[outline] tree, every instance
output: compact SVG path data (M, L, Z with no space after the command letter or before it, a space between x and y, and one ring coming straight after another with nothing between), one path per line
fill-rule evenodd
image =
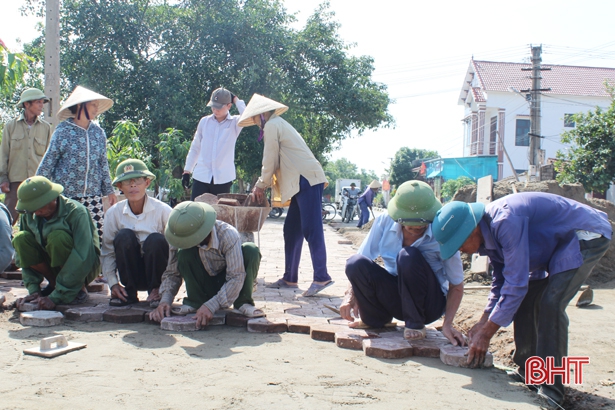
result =
M463 187L467 185L475 185L476 183L470 178L466 176L461 176L456 179L447 181L443 183L441 191L442 197L444 202L450 201L458 190Z
M562 134L561 141L573 145L564 152L558 150L556 166L558 171L557 180L561 183L579 182L583 185L586 191L604 194L615 179L615 101L614 99L609 108L605 111L599 107L592 111L575 114L572 118L576 124L575 128Z
M374 171L367 171L364 169L358 170L356 164L352 163L346 158L342 158L335 161L328 162L324 168L325 173L329 183L328 187L324 191L323 195L331 195L333 198L336 194L335 189L335 183L337 179L357 179L361 180L361 186L364 187L374 179L378 179Z
M388 112L389 99L385 86L372 81L373 59L365 56L357 57L348 55L348 46L339 38L338 27L326 3L317 9L301 31L290 27L295 17L288 14L279 0L183 0L176 2L161 0L63 0L62 5L61 59L64 96L80 83L115 100L115 105L100 121L108 134L117 120L127 120L142 124L140 139L153 158L158 135L170 127L182 131L185 139L190 140L201 117L210 112L205 106L213 89L223 85L246 100L256 92L282 102L291 108L283 115L301 134L318 159L324 163L327 154L354 130L360 132L392 124L392 118ZM257 142L257 128L251 127L242 131L236 149L237 177L252 183L260 173L263 143ZM42 36L31 44L40 46L45 42ZM37 0L29 0L29 8L35 7Z
M0 38L0 112L3 112L0 116L0 122L4 123L10 118L15 116L16 112L16 108L13 101L17 96L25 83L25 75L28 70L29 64L35 60L33 58L24 53L16 53L10 52L2 40Z
M391 184L398 186L406 181L416 179L416 174L411 170L421 164L413 165L414 160L439 158L439 154L435 151L404 147L403 147L397 151L390 165L390 180Z

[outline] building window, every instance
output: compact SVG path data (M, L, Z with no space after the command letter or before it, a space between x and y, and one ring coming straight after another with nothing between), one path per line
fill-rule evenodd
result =
M516 131L515 146L529 146L529 138L530 124L530 120L526 119L516 119Z
M574 128L576 125L575 121L573 119L573 115L575 114L564 114L564 127L569 128Z
M495 155L496 153L497 139L497 116L493 116L492 118L491 116L490 129L489 151L489 155Z

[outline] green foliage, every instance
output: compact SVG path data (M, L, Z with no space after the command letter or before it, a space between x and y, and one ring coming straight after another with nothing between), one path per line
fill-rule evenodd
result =
M591 112L574 114L573 118L577 127L562 134L561 142L572 144L565 152L559 151L557 155L556 169L558 170L557 180L561 183L579 182L583 185L586 191L604 193L615 179L615 99L606 111L598 107Z
M475 185L476 183L470 178L466 176L461 176L456 179L446 181L442 186L441 193L443 201L447 202L450 201L457 191L461 188L467 185Z
M153 165L152 172L156 175L159 186L169 189L169 197L179 199L185 195L185 191L181 183L181 175L183 171L183 164L190 147L190 141L184 139L182 131L170 128L158 135L160 142L155 146L159 154L153 158Z
M337 179L360 179L362 190L373 180L378 179L374 171L367 171L364 169L358 170L356 164L352 163L346 158L342 158L335 161L328 162L324 168L325 173L329 183L328 187L324 191L323 195L328 195L335 196L335 183Z
M148 155L139 139L139 129L138 125L130 121L117 121L112 133L107 142L107 156L110 168L111 178L114 179L116 170L118 164L127 159L139 159L145 162L150 169Z
M411 180L416 179L416 173L411 171L413 167L412 162L419 159L430 159L439 157L439 155L436 151L432 151L405 147L403 147L397 151L390 165L390 183L394 185L398 186L404 182Z
M30 62L34 60L32 58L23 53L11 53L0 40L0 96L5 97L12 97L15 92L23 82L26 71L27 73L29 61Z
M355 130L359 132L393 124L388 109L389 99L385 85L372 81L373 61L369 56L349 56L348 47L338 36L339 25L325 3L316 10L303 29L290 28L295 16L288 14L279 0L186 0L169 2L165 0L63 0L61 7L61 28L62 94L67 95L78 83L114 99L115 105L100 121L107 133L119 119L142 124L139 138L149 155L154 159L158 134L169 128L184 130L181 142L189 141L201 117L210 113L206 105L213 89L223 85L246 101L256 92L284 103L291 108L283 115L297 130L320 161ZM250 126L242 131L235 149L238 177L252 183L260 173L263 144L256 141L258 129ZM34 0L27 0L25 9L32 13L45 4ZM33 49L45 43L41 37L30 44Z

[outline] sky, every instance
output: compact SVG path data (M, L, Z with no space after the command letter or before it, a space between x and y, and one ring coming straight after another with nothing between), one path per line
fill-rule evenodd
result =
M329 9L335 13L334 20L340 23L339 34L341 39L351 46L349 54L371 56L374 60L374 80L387 85L389 96L395 101L388 107L396 126L365 132L345 140L329 159L346 158L362 169L375 171L379 176L384 174L396 152L403 147L435 150L443 157L462 156L464 108L458 104L459 94L471 59L510 62L529 62L530 45L543 45L543 63L588 66L615 67L615 33L612 22L615 11L615 2L600 0L573 1L569 0L517 0L513 2L443 0L435 2L422 2L407 0L329 0ZM20 2L4 0L0 17L0 37L12 51L21 49L16 37L27 43L36 36L36 18L21 18L18 8ZM301 27L323 0L283 0L284 6L297 17L296 28Z

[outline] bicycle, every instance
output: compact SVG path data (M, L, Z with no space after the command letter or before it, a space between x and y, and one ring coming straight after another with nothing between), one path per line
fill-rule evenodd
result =
M337 213L336 207L329 203L323 203L321 208L322 214L322 218L323 222L328 222L334 219Z

